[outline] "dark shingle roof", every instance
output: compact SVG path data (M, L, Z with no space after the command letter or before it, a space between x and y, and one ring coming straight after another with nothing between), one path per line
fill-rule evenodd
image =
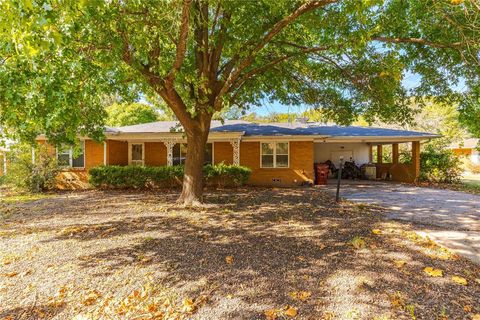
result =
M337 137L420 137L424 138L437 137L438 135L429 133L392 129L368 127L346 126L335 126L323 125L316 123L301 123L297 122L291 123L254 123L238 120L228 120L223 123L219 121L212 121L211 128L211 132L244 132L244 136L294 136L307 135ZM116 128L112 128L121 133L149 133L172 132L178 131L182 128L177 121L165 121L163 122L156 122Z

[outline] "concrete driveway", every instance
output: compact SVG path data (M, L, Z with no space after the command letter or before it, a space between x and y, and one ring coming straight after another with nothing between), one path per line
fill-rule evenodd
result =
M341 196L351 201L377 204L389 209L388 217L397 220L404 220L412 223L419 234L429 237L438 243L480 264L480 196L456 191L424 188L394 183L363 181L342 181ZM335 188L334 182L330 181L328 189L334 192Z

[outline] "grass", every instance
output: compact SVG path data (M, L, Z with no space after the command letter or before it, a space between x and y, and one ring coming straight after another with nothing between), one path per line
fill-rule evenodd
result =
M0 203L10 204L21 203L26 203L38 200L45 199L52 197L52 195L50 194L38 193L12 193L14 194L9 194L1 196L0 197Z

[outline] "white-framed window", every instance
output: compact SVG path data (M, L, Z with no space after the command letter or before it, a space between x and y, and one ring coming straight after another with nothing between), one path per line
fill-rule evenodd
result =
M185 162L187 150L187 144L185 143L178 143L176 144L175 144L172 151L173 161L173 165L177 165L184 164ZM213 143L207 143L206 146L204 164L213 164Z
M261 168L289 168L289 142L281 142L273 141L271 142L260 142L260 156Z
M81 141L79 148L79 150L75 150L72 146L65 146L57 147L56 151L57 157L57 163L60 167L83 168L85 167L85 141Z
M129 164L132 165L138 165L143 166L144 164L144 154L145 150L144 143L129 143Z

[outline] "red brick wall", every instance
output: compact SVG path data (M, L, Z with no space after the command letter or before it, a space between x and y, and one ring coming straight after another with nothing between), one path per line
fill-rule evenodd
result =
M233 162L233 149L230 143L228 142L214 142L214 164L218 164L222 162L226 164L232 164Z
M108 140L107 150L108 150L107 164L110 165L128 165L128 143L125 141Z
M287 186L300 185L305 181L309 181L313 182L314 175L313 168L314 158L313 141L290 141L289 168L260 168L260 142L241 142L240 149L240 164L248 167L252 169L252 173L248 183L254 185L272 185ZM274 178L280 179L280 182L272 182Z
M145 165L150 166L163 166L167 165L167 149L164 143L160 142L146 142L144 145L145 149L144 153L145 161Z

